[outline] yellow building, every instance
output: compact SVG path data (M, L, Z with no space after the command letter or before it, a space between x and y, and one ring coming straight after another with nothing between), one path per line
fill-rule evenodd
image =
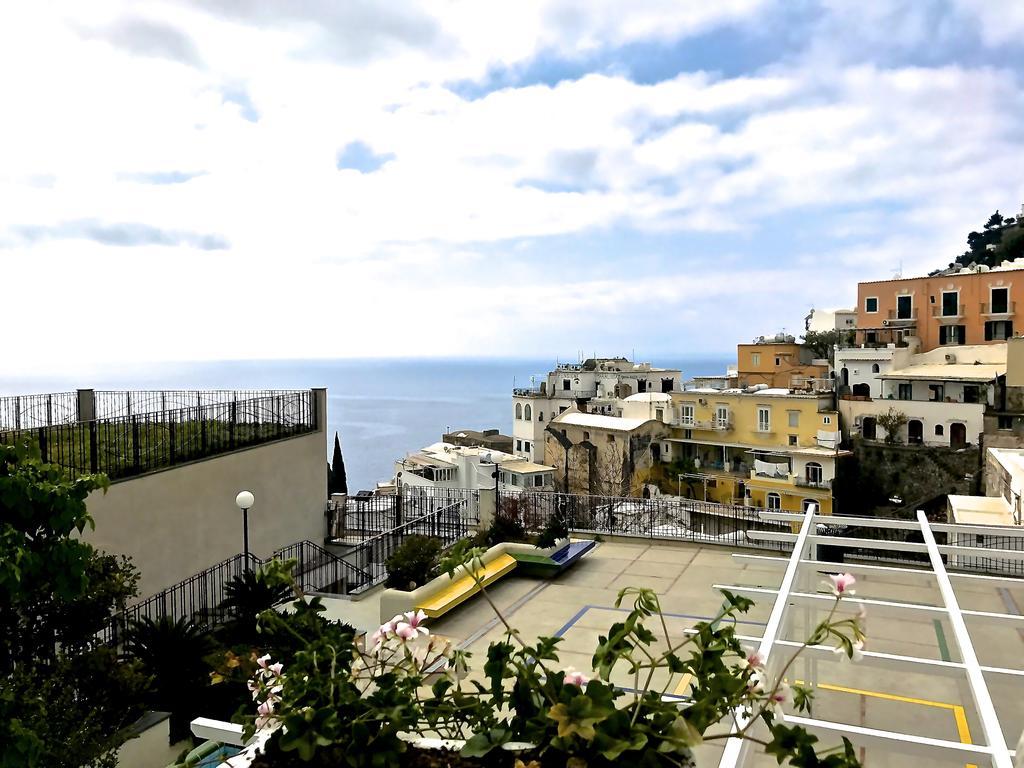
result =
M797 392L761 386L740 390L698 389L672 393L672 426L671 449L667 458L681 468L678 483L684 494L717 502L795 511L803 510L813 501L823 513L832 513L832 488L839 461L851 452L840 450L839 418L830 394Z
M827 360L814 361L812 351L795 341L792 336L781 335L750 344L737 344L737 373L739 387L746 387L763 383L771 387L786 387L810 390L832 389Z

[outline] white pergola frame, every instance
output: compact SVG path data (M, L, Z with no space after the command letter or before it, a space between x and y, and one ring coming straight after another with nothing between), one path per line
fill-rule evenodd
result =
M761 638L746 638L757 643L770 677L779 673L783 664L779 651L799 649L800 643L782 639L784 628L801 613L809 629L814 607L828 607L835 598L815 591L822 572L915 576L937 585L943 605L925 605L888 600L844 598L843 603L865 606L871 615L920 615L948 620L962 662L956 662L865 651L863 663L874 667L951 677L966 681L984 736L984 745L969 744L789 714L782 717L790 725L800 725L823 738L837 740L845 734L859 746L874 746L886 751L936 759L959 759L996 768L1013 768L1015 754L1007 745L985 679L986 674L1016 677L1024 684L1024 670L980 665L964 617L987 623L1024 627L1024 616L960 609L954 584L967 582L997 587L1024 587L1024 579L948 572L941 555L964 555L1016 561L1024 561L1024 551L937 544L932 531L1005 537L1024 537L1024 527L970 526L930 523L920 510L915 521L905 521L820 515L813 504L805 513L762 511L761 519L801 525L797 533L749 531L746 536L755 541L793 542L793 552L788 558L734 552L733 558L785 569L779 589L715 584L716 588L753 596L774 596L773 606ZM816 550L819 543L879 550L927 552L930 568L819 561ZM920 531L924 543L820 535L817 526L827 524ZM719 768L735 768L746 764L751 742L734 738L727 740ZM817 660L834 655L831 647L817 646L808 648L803 660L805 681L816 681ZM748 724L738 712L734 732Z

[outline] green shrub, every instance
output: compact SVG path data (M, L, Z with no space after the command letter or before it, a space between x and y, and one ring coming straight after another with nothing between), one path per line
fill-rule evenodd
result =
M388 558L386 562L388 573L386 587L405 590L412 590L426 583L434 576L443 546L439 540L421 535L412 535L405 539L402 543Z

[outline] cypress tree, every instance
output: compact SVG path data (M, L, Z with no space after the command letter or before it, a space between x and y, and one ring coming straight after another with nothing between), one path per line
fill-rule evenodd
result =
M346 472L340 444L340 438L336 431L332 462L332 471L330 474L331 487L329 492L346 494L348 493Z

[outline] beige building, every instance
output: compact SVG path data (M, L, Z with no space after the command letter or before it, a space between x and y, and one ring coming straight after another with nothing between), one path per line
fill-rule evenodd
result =
M265 558L278 548L306 539L321 544L326 533L325 510L327 484L326 451L327 390L315 389L316 430L113 482L106 493L95 492L88 498L88 509L96 523L95 530L87 530L83 537L101 551L129 555L141 572L140 595L145 598L243 551L243 516L235 503L236 494L243 489L252 491L256 500L248 515L250 551Z
M668 424L657 418L640 417L631 418L581 412L574 407L552 418L545 436L545 464L554 467L555 485L560 490L564 489L567 466L569 492L619 496L637 494L645 474L660 458L661 440L669 435ZM646 404L637 404L642 410Z

